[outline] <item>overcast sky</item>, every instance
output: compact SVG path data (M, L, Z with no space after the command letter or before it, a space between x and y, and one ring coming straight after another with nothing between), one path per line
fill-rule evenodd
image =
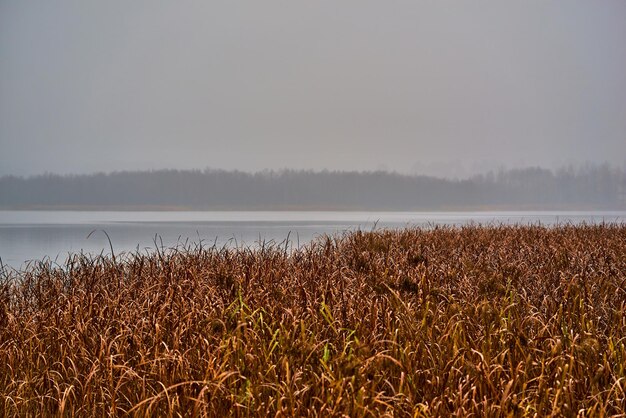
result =
M531 1L363 1L99 1L0 1L0 174L70 173L157 168L220 168L250 170L290 168L377 169L456 175L501 166L557 166L570 163L607 162L621 166L626 162L626 1Z

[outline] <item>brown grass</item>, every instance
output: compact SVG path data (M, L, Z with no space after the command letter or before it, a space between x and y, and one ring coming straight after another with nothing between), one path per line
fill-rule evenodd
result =
M624 415L626 411L626 225L584 225L549 228L510 226L416 229L367 233L358 232L320 240L304 248L288 252L283 244L256 249L182 248L146 255L118 255L118 259L73 255L61 269L42 262L21 272L6 273L0 288L0 415L72 415L253 416L280 415L356 416L523 415Z

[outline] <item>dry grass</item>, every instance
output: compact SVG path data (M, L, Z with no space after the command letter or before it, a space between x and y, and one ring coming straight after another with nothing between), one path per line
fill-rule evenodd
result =
M44 263L6 275L0 287L0 415L73 415L254 416L277 415L359 416L520 415L623 415L626 411L626 225L548 227L494 226L356 233L323 239L300 250L288 251L280 244L255 250L192 247L146 255L124 255L117 258L73 256L62 269Z

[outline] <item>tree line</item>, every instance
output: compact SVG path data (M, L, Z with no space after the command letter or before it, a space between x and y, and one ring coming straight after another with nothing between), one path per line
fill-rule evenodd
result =
M402 210L511 209L626 209L626 171L606 165L588 166L554 170L534 168L502 170L461 180L453 180L419 175L415 176L379 171L375 172L283 170L252 173L212 169L190 170L128 171L79 175L61 175L49 174L26 177L8 176L0 177L0 209L44 208L125 209L172 208L206 210L305 209Z

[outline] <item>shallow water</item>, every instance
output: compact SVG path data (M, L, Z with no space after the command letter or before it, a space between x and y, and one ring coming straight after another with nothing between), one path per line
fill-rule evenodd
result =
M264 211L252 212L235 211L207 212L132 212L124 211L108 212L86 211L0 211L0 257L3 263L14 268L21 268L30 260L39 260L47 257L60 263L64 261L69 253L82 251L93 254L110 253L109 242L104 232L109 236L115 253L131 251L149 251L157 246L171 247L183 242L198 243L209 246L238 245L253 246L263 241L283 242L288 238L293 247L304 244L321 235L361 229L401 228L406 226L461 225L470 223L489 224L538 224L552 225L566 223L626 222L626 212L400 212Z

